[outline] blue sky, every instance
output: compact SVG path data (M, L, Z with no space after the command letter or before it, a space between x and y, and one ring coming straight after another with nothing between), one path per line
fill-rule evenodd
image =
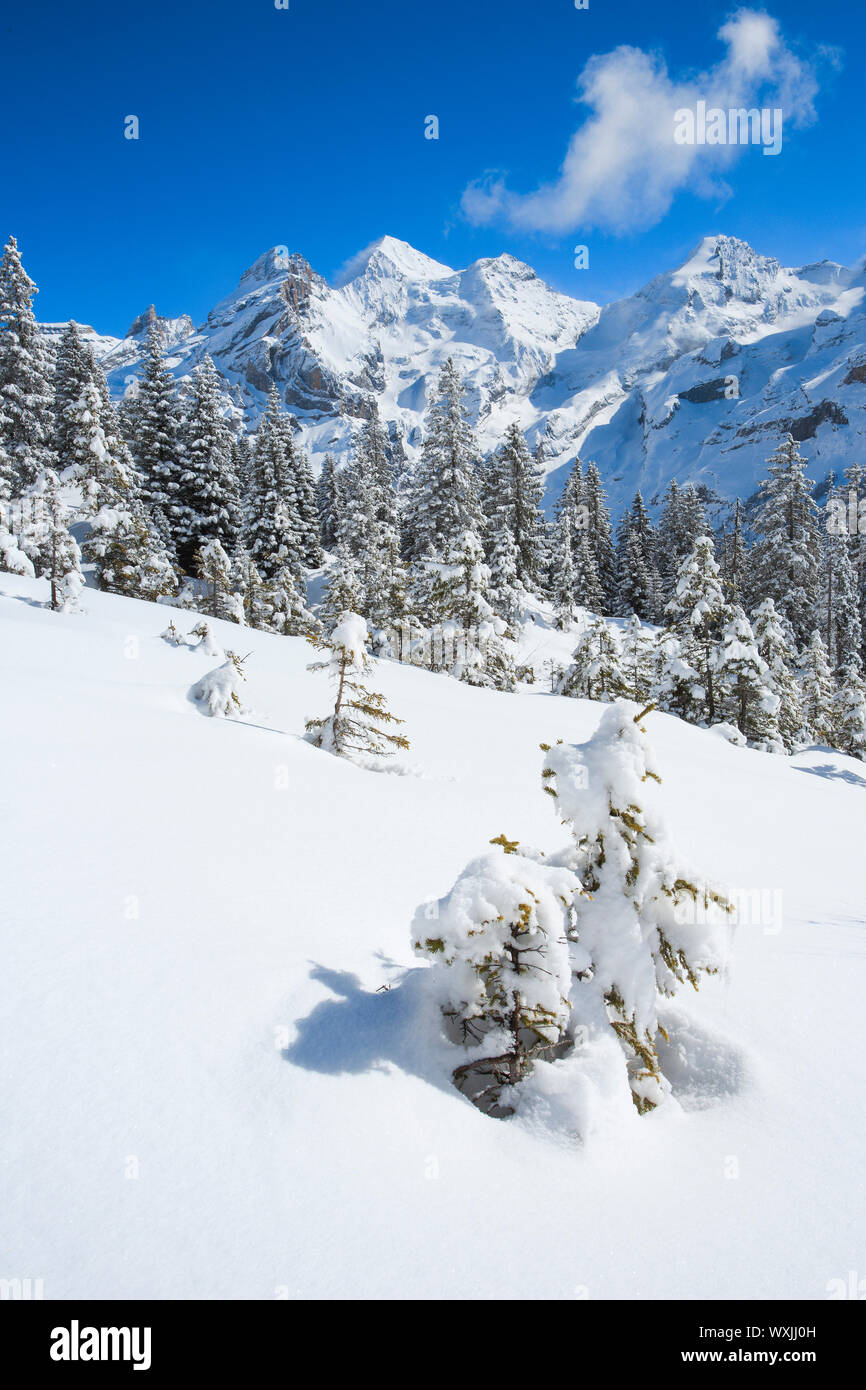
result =
M702 92L726 53L717 31L738 7L680 1L593 0L581 11L569 0L292 0L286 12L266 0L212 0L205 5L100 3L32 5L0 18L5 80L0 95L0 235L17 234L27 268L40 286L39 318L89 322L102 332L121 333L152 300L162 314L190 313L197 323L267 246L285 243L331 280L359 249L386 233L454 266L509 250L566 293L602 301L633 291L653 275L680 262L705 232L727 231L792 265L827 257L850 263L866 254L862 100L866 17L848 0L789 0L767 6L784 38L785 107L801 105L804 72L814 84L814 119L796 128L786 109L784 146L776 159L748 147L720 172L728 191L708 190L700 161L657 207L642 197L643 158L607 190L623 225L597 213L620 149L602 149L593 197L568 223L568 211L535 227L533 206L519 197L472 220L462 199L467 186L496 170L516 196L556 180L572 135L593 112L575 101L578 77L591 59L613 80L613 109L631 81L607 56L623 44L643 52L638 62ZM140 140L123 139L123 120L130 113L140 117ZM579 243L590 247L590 269L575 270L572 249ZM424 140L424 119L439 116L440 139ZM647 151L646 188L655 184L654 152ZM585 141L583 169L600 147Z

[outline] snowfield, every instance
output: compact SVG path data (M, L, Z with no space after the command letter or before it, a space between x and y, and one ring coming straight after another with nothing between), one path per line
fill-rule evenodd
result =
M328 682L304 669L315 656L305 642L211 622L216 641L246 657L243 719L206 718L188 692L220 660L160 640L170 618L186 634L197 615L87 590L84 616L46 611L47 583L0 574L3 661L2 1093L0 1277L43 1278L46 1298L558 1298L826 1298L828 1282L864 1268L862 1052L866 959L863 866L866 765L820 747L790 759L746 750L658 712L645 721L664 779L658 796L678 848L710 876L784 906L784 918L741 924L730 935L726 972L665 1008L675 1099L647 1116L600 1109L585 1142L569 1133L555 1104L503 1122L483 1116L451 1086L447 1068L461 1058L429 1032L409 929L418 904L439 898L497 834L553 851L568 838L541 786L541 741L582 741L596 728L603 707L525 687L515 696L466 687L446 677L382 661L374 677L413 745L387 775L359 769L303 742L304 719L329 712Z

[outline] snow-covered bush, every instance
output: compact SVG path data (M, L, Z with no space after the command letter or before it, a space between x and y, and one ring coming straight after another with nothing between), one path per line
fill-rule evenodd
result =
M524 1079L537 1055L552 1055L565 1038L571 1012L568 934L572 901L581 887L575 874L567 867L554 867L520 850L503 836L497 842L505 852L490 853L470 863L430 916L429 906L418 910L413 926L415 950L434 963L436 993L451 1041L466 1047L471 1055L453 1071L454 1084L485 1112L501 1117L513 1112L503 1091Z
M218 717L228 717L240 715L248 712L241 698L240 692L245 676L243 670L243 659L229 651L225 662L207 673L191 687L189 694L191 698L206 715Z
M196 651L208 656L224 656L223 652L216 640L207 622L201 620L190 632L187 639L188 643Z

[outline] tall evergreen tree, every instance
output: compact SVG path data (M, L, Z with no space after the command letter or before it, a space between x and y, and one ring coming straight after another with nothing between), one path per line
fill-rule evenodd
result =
M832 706L835 690L834 683L828 660L827 649L817 628L812 634L803 651L800 681L802 704L805 718L813 739L820 744L832 745L834 736Z
M406 513L406 546L409 559L420 559L426 556L444 558L452 544L469 531L479 536L481 528L477 470L478 449L463 403L464 385L453 360L449 357L442 369L425 419L422 449L411 480Z
M336 546L339 514L338 499L337 466L333 457L330 453L325 456L317 487L317 504L322 545L327 550L331 550Z
M583 485L581 502L586 509L585 520L588 543L592 551L604 598L604 611L610 615L616 611L618 596L618 575L611 523L606 497L596 465L590 461L587 467Z
M735 606L723 628L714 661L714 667L721 715L731 720L748 740L764 744L771 749L781 749L782 745L777 720L781 699L773 690L768 668L758 651L753 630L743 610Z
M836 497L831 486L825 511L823 632L826 640L831 668L839 671L850 665L860 666L863 635L857 575L852 555L847 525L837 525L838 514L830 504L835 500L840 503L847 519L846 499L843 489Z
M256 439L246 546L264 579L271 580L284 564L288 564L296 576L300 576L307 550L304 528L292 482L287 455L287 432L283 421L278 392L272 387Z
M76 430L75 410L83 395L86 387L95 383L95 362L92 352L82 340L76 323L70 320L61 336L56 359L54 407L54 451L58 470L62 472L80 463L75 440Z
M497 509L505 512L517 552L517 577L525 589L537 588L542 576L545 523L541 507L544 490L544 477L533 459L519 425L513 421L507 428L505 438L495 455L491 465L492 483Z
M40 572L50 582L50 606L53 611L76 612L79 608L79 596L84 587L84 579L81 569L81 555L78 546L69 529L69 513L62 499L59 479L52 469L44 469L37 478L35 489L43 504L43 535L41 547L42 561Z
M714 555L712 538L703 535L680 566L675 593L665 609L665 616L681 641L683 656L697 668L705 691L707 718L711 724L716 722L717 715L715 695L715 650L720 639L723 625L729 614L722 589L720 571Z
M835 747L866 762L866 690L859 668L852 663L841 670L831 707L831 716Z
M234 467L234 442L231 430L223 415L220 376L210 357L206 355L193 374L184 426L183 451L184 470L181 476L179 498L181 515L177 531L178 554L182 564L189 570L195 554L212 541L217 541L226 552L233 553L239 543L242 520L239 486Z
M54 429L52 367L51 354L41 337L32 306L37 289L23 267L16 239L11 236L0 262L0 452L11 493L16 496L36 480L40 470L52 467L55 461L53 446Z
M757 649L767 668L769 685L780 701L777 719L780 735L787 752L793 751L808 741L810 737L801 702L800 690L794 672L797 657L790 628L777 612L772 599L766 599L752 614L752 625Z
M777 610L790 623L798 648L806 643L818 617L818 604L821 587L821 552L816 509L805 472L806 461L799 453L790 433L768 462L768 476L760 486L760 505L755 524L758 540L752 552L752 589L755 603L769 597L773 599Z
M154 318L147 333L143 361L143 374L135 400L134 418L135 432L132 444L133 457L140 474L144 503L159 532L175 548L188 529L188 519L181 496L181 482L184 470L181 442L181 418L177 405L173 379L163 364L162 346L158 324Z

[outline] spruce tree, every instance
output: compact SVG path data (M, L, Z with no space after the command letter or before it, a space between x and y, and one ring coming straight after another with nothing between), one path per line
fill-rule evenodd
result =
M422 448L410 484L406 521L407 553L410 559L444 558L455 541L469 530L478 536L481 528L477 472L478 449L463 403L464 385L453 360L449 358L440 372L436 388L425 418Z
M574 590L577 601L581 606L597 614L602 614L606 606L604 591L600 578L589 532L585 528L575 531L576 541L574 548Z
M245 545L263 577L269 581L286 563L298 577L304 565L307 544L287 452L288 431L283 420L277 388L272 388L256 439L251 492L251 508Z
M60 474L72 467L77 469L81 463L77 440L78 426L75 412L87 387L95 384L95 364L92 352L82 341L76 323L70 320L61 337L56 358L54 409L54 452Z
M231 430L224 417L220 376L210 357L206 355L193 374L183 432L183 470L179 488L180 516L176 531L179 559L188 570L196 554L211 541L218 541L223 549L233 554L240 538L242 516L238 481L234 468L234 442Z
M681 641L683 654L697 669L706 694L706 712L709 723L715 723L717 718L714 678L715 667L714 658L716 648L721 636L722 627L729 614L722 589L719 568L713 553L713 542L709 536L701 536L692 551L680 565L674 594L665 610L665 616Z
M567 630L574 622L576 599L576 578L573 558L572 539L572 521L568 510L564 510L557 523L555 535L554 552L554 583L556 626L561 630Z
M866 762L866 690L859 668L852 663L844 667L840 673L836 690L832 699L831 714L834 747Z
M632 616L622 633L620 658L619 662L623 681L623 692L628 698L638 702L644 702L649 698L653 680L653 664L654 646L651 632L642 624L636 614Z
M622 697L627 687L621 665L621 652L617 634L602 618L596 616L588 619L581 630L572 657L572 662L562 679L557 693L567 696L608 702Z
M812 633L802 655L802 665L800 678L801 698L805 720L815 742L831 746L833 742L833 725L832 704L835 692L834 682L828 660L827 649L817 628Z
M454 1085L485 1114L501 1119L513 1113L514 1086L528 1076L537 1060L552 1057L566 1041L571 1012L569 942L572 903L581 885L569 868L550 866L530 850L525 851L502 835L492 842L503 849L471 862L436 908L433 922L428 905L417 912L413 926L414 950L433 964L436 996L450 1041L466 1050L469 1058L453 1070Z
M389 712L384 695L369 690L364 682L375 664L366 649L367 631L365 620L358 614L345 612L327 640L317 637L309 639L316 648L329 653L325 659L311 664L308 669L314 672L326 671L336 688L335 706L330 716L306 721L306 738L315 745L342 757L358 759L368 764L371 760L391 756L399 749L409 749L409 743L405 736L390 730L404 722Z
M544 492L544 476L533 460L519 425L515 421L507 427L505 439L497 451L491 464L492 482L497 509L503 510L517 551L517 577L524 588L530 590L538 587L542 574L543 541L545 526L541 505Z
M604 598L604 612L610 616L616 611L618 595L618 573L610 517L606 497L596 465L590 461L587 467L583 485L581 503L586 509L585 517L587 538L592 551Z
M69 513L62 499L59 479L53 470L44 468L37 478L34 490L43 504L43 536L41 546L42 561L41 574L50 582L50 606L53 611L79 612L79 596L84 587L84 579L81 569L81 552L69 529Z
M31 305L38 289L23 268L16 239L11 236L0 262L0 453L11 494L18 495L34 483L40 471L54 466L53 438L54 434L52 366L51 355L43 340Z
M578 875L584 891L573 899L575 920L572 926L573 1018L593 1031L605 1016L625 1053L625 1066L634 1105L641 1115L657 1106L671 1091L659 1055L659 1000L688 983L697 990L701 976L718 970L718 930L731 908L721 892L682 862L651 799L650 784L660 781L642 721L647 711L636 713L634 705L618 702L605 711L593 738L577 748L562 743L545 750L544 787L555 800L558 817L571 827L575 842L572 854L559 857Z
M687 657L680 639L673 631L668 630L659 634L653 654L653 679L650 694L653 701L660 709L673 714L690 723L698 723L703 717L706 699L705 688L695 667Z
M267 588L267 625L270 630L286 636L311 636L321 632L321 625L308 607L302 586L288 566L284 566L276 575Z
M324 598L319 610L319 616L326 632L330 632L336 625L344 612L356 612L363 601L363 596L356 565L346 549L339 545L325 590Z
M521 616L526 595L519 576L519 552L509 522L506 507L501 507L496 513L492 528L493 539L490 554L490 590L493 607L496 613L511 627Z
M838 512L831 506L835 499L848 517L844 490L835 496L831 485L825 510L823 631L827 645L831 669L840 670L852 664L860 666L863 637L857 574L852 557L847 525L838 525Z
M766 745L770 750L780 750L782 746L777 720L781 699L773 690L768 668L758 651L753 630L741 607L734 607L724 625L714 663L721 717L731 720L749 741Z
M143 373L135 401L134 417L135 431L132 443L132 453L141 478L141 489L144 503L159 533L174 550L187 534L189 519L181 495L181 482L184 470L181 436L182 418L177 406L173 379L163 363L161 338L157 322L152 319L146 339L143 362Z
M773 598L777 611L790 623L798 648L807 642L819 616L818 605L821 588L821 551L816 509L805 472L806 461L799 453L791 434L768 461L768 476L760 486L760 504L754 525L758 538L751 554L751 579L754 601L759 602L768 597Z
M204 594L199 610L212 617L243 623L245 619L243 608L243 595L238 593L235 588L236 576L231 559L218 538L214 537L200 546L195 557L195 572L204 583Z
M317 505L319 520L321 543L326 550L331 550L336 546L338 535L337 529L339 512L338 495L337 468L333 457L330 453L325 456L317 487Z
M802 706L799 686L794 673L797 658L790 629L777 612L772 599L766 599L752 614L752 625L757 649L767 668L769 686L780 702L777 718L780 735L785 748L789 753L808 742L810 737Z

